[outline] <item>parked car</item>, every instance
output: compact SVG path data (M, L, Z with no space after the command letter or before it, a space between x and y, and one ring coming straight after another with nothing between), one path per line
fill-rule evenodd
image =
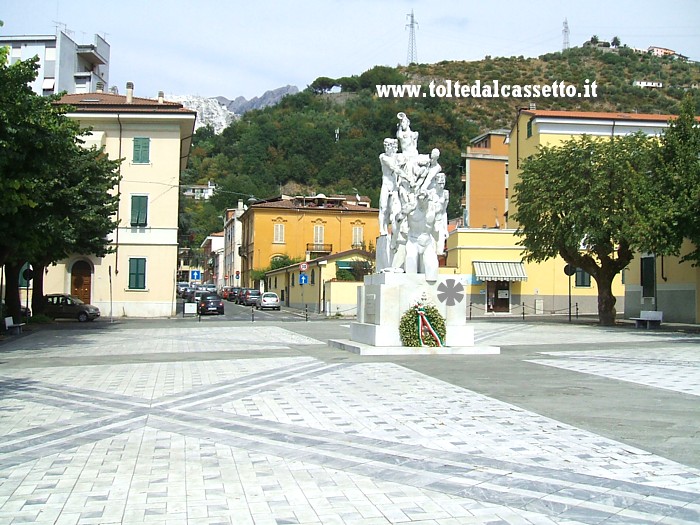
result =
M241 288L239 287L232 287L229 292L227 297L225 298L230 302L235 302L237 299L238 294Z
M244 305L245 295L248 290L248 288L240 288L236 297L235 301L237 304Z
M186 282L178 282L176 286L177 286L176 291L178 296L183 296L184 292L188 289L190 283Z
M69 294L49 294L47 297L47 302L44 313L48 316L53 318L76 319L81 322L92 321L100 316L100 310L95 306L85 303L77 297Z
M272 292L263 292L256 300L255 305L256 309L264 310L266 308L281 310L280 300L277 294Z
M247 289L243 300L242 304L246 306L255 306L257 299L261 294L260 290L254 289Z
M223 286L220 292L220 297L224 300L228 300L228 297L232 289L231 287L227 286L224 287Z
M23 319L27 318L32 316L31 308L30 308L24 304L20 304L20 314ZM0 309L2 313L1 318L6 316L7 309L5 306L4 298L0 303Z
M217 287L216 285L212 283L209 283L202 286L202 289L208 292L216 294L217 292Z
M205 292L199 299L197 303L198 305L198 311L199 315L213 314L224 315L224 304L222 299L217 294L213 293Z

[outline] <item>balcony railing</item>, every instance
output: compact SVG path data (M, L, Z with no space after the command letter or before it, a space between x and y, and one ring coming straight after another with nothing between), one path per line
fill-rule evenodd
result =
M320 254L328 254L332 253L332 244L325 244L307 243L306 251L311 253Z

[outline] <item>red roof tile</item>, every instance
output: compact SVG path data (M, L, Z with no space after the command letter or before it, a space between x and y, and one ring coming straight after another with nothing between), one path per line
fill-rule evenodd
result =
M191 110L184 108L182 104L175 102L163 101L162 103L155 99L136 97L132 97L132 102L127 102L127 97L124 95L117 95L109 93L97 93L71 94L66 94L56 103L74 106L78 112L85 111L116 112L146 112L183 113L196 114L196 111Z

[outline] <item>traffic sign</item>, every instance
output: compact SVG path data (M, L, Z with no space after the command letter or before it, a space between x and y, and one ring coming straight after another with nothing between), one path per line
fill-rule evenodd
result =
M191 276L190 280L193 281L200 281L201 279L201 271L199 270L191 270L190 274Z
M309 279L307 274L301 273L299 276L299 284L302 285L308 284L309 280Z
M308 263L304 262L301 262L299 266L300 271L302 271L303 272L308 270Z

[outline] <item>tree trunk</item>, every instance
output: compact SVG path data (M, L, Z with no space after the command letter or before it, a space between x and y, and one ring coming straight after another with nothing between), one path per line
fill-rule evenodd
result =
M6 315L9 316L11 315L16 323L22 322L21 317L19 287L19 281L20 271L24 263L6 262L5 267L5 298L7 311Z
M34 315L43 314L45 310L45 301L43 285L43 281L45 266L44 264L34 262L32 266L34 273L33 283L32 304L31 308Z
M607 272L600 271L596 278L598 290L598 306L599 324L605 326L611 326L615 324L616 314L615 306L616 299L612 291L612 284L615 274L607 275Z

